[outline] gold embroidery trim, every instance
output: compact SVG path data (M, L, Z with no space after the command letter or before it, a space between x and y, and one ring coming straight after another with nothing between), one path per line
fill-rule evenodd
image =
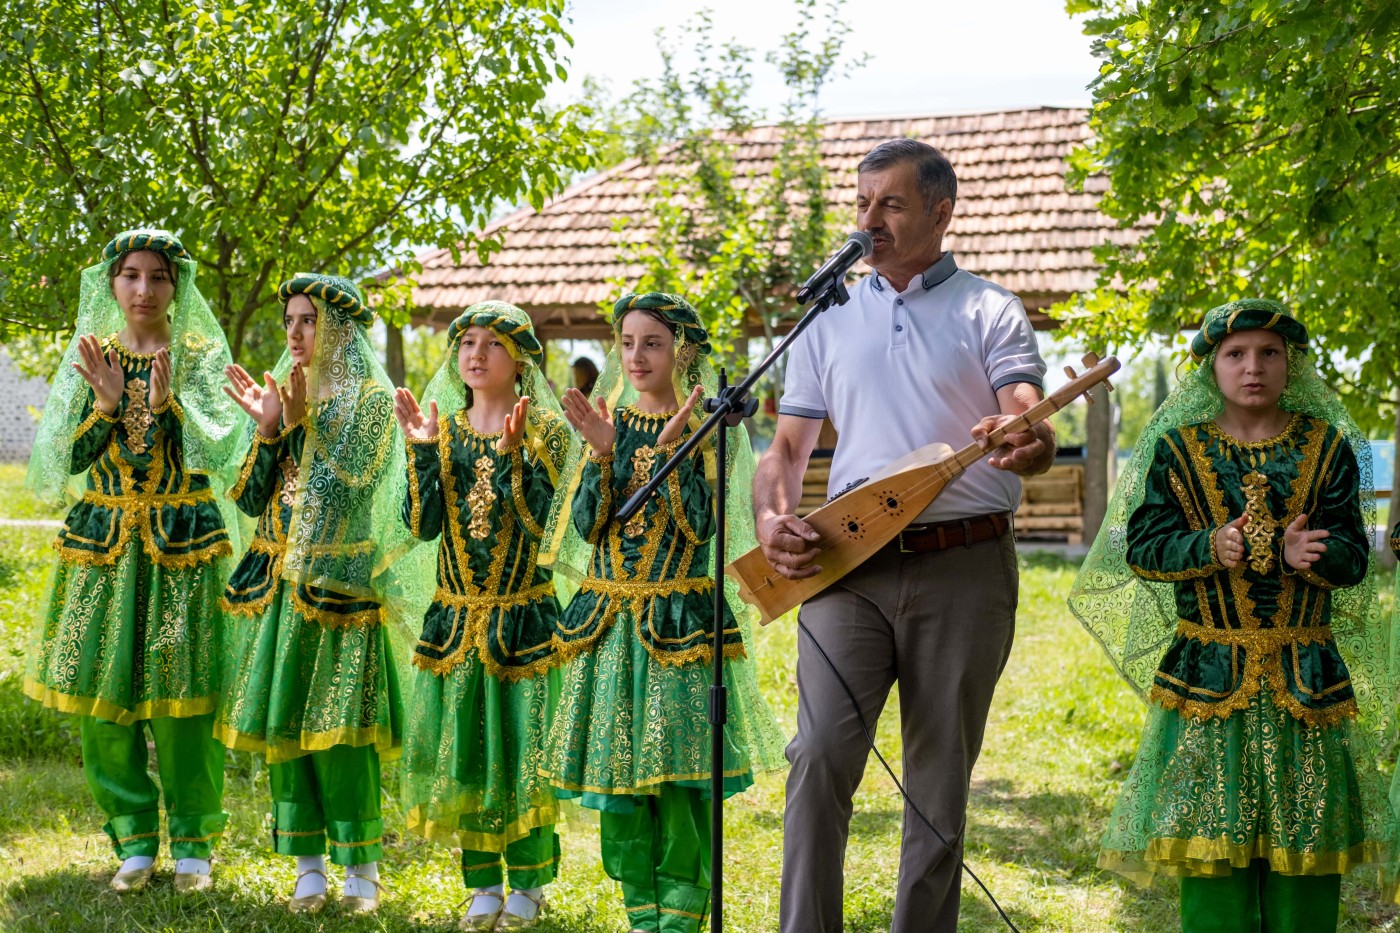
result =
M536 520L529 507L524 494L524 476L525 462L518 445L511 449L511 486L513 499L519 519L527 534L536 538L542 537L544 529Z
M658 449L648 445L642 445L633 452L631 463L632 475L623 493L623 499L629 498L649 481L657 460ZM636 537L644 532L646 523L645 507L624 525L622 530L624 534L630 537Z
M120 419L127 433L127 446L136 454L144 454L150 447L146 440L146 432L154 422L154 418L148 406L147 399L148 385L144 379L136 377L126 383L127 407Z
M281 491L278 499L284 505L290 507L295 504L295 499L299 486L299 468L294 458L288 456L278 463L278 469L281 475Z
M1267 859L1275 871L1291 875L1345 874L1358 866L1385 861L1384 851L1379 843L1368 841L1341 851L1321 852L1299 852L1275 846L1268 837L1257 837L1251 843L1236 843L1223 836L1216 838L1151 838L1143 853L1103 850L1098 857L1099 867L1148 880L1154 875L1197 877L1223 877L1257 859Z
M1290 570L1309 584L1319 588L1327 590L1336 589L1337 585L1326 580L1317 574L1309 568L1298 569L1290 567Z
M1249 567L1259 574L1267 574L1272 567L1274 558L1273 539L1279 525L1269 510L1267 500L1269 485L1268 479L1256 469L1249 472L1242 478L1242 490L1246 498L1245 512L1248 517L1244 531L1249 550Z
M72 441L75 442L82 437L99 422L111 425L118 423L119 419L114 416L110 416L104 413L99 408L94 407L88 416L75 430L72 436Z
M222 535L222 539L202 547L178 554L166 554L156 542L148 509L127 509L120 519L111 522L107 540L99 542L69 533L65 525L64 535L75 541L109 549L104 552L86 550L65 545L63 536L54 540L53 545L61 560L91 566L113 566L125 552L130 540L132 528L136 529L144 551L153 562L166 569L188 569L232 553L232 547L223 527L188 542L166 542L169 546L178 548L193 547L203 541ZM120 501L122 497L102 497ZM211 493L207 489L199 492Z
M1204 422L1207 432L1224 443L1241 450L1256 452L1262 452L1278 446L1283 443L1294 431L1302 417L1299 413L1293 412L1285 426L1279 432L1271 437L1249 442L1241 441L1226 433L1212 419Z
M1280 655L1284 648L1293 647L1296 681L1300 690L1306 693L1296 668L1296 646L1300 644L1332 643L1333 639L1330 627L1263 629L1220 629L1197 625L1186 620L1178 620L1177 634L1202 642L1225 644L1246 649L1246 663L1240 686L1225 698L1215 701L1189 700L1158 684L1154 684L1149 695L1152 702L1194 719L1227 718L1232 712L1246 708L1265 683L1270 687L1272 699L1296 719L1310 726L1329 726L1358 715L1356 699L1350 698L1323 709L1314 709L1304 704L1288 689ZM1181 683L1160 670L1154 675L1199 693L1212 693Z
M713 579L708 577L694 577L682 579L657 581L607 580L589 576L580 583L580 591L592 592L619 599L647 599L676 595L710 591L714 585Z
M418 668L441 676L449 673L474 651L486 674L505 683L512 683L533 677L562 663L553 635L548 641L519 652L508 652L502 644L502 653L508 655L528 654L548 648L551 653L524 664L500 665L489 650L488 631L492 613L497 610L504 612L554 596L554 585L550 582L511 594L472 597L449 593L439 589L434 600L454 609L457 614L446 644L450 644L457 636L461 613L465 610L467 617L467 630L462 633L458 646L452 653L440 658L431 658L419 653L414 654L412 662ZM476 600L502 600L495 604L455 606L455 601ZM419 646L439 651L444 651L447 645L434 645L420 639Z
M418 475L417 448L412 442L406 445L409 503L410 507L409 522L410 531L416 539L421 537L421 517L422 513L420 487ZM425 440L421 442L436 444L436 436L430 440Z
M491 529L489 516L490 510L497 498L492 482L495 465L494 459L487 454L477 458L473 465L477 477L467 496L471 517L468 528L468 535L475 540L485 540L490 534Z
M168 411L172 412L178 421L183 424L185 419L183 408L175 397L173 390L167 392L166 398L162 404L152 410L152 414L156 416L166 413Z
M554 595L554 586L552 580L514 593L502 594L480 594L474 595L453 593L439 587L434 594L433 601L455 609L477 610L486 609L510 609L525 605Z
M1201 642L1242 646L1253 652L1275 650L1289 645L1327 643L1335 640L1330 626L1309 627L1255 628L1221 628L1204 626L1179 618L1175 634Z
M234 484L229 490L227 495L230 500L236 500L241 496L256 464L259 449L263 446L271 446L281 443L297 425L287 427L277 435L271 438L265 437L258 431L254 430L252 436L252 442L246 455L239 475Z
M215 501L212 489L206 488L180 493L134 493L122 495L107 495L91 491L85 491L82 497L83 501L112 510L123 510L128 511L144 507L154 509L195 506L202 503Z
M310 605L299 594L298 587L291 587L291 596L293 608L306 619L331 629L340 628L370 626L382 624L384 613L383 605L377 605L373 608L350 613L342 613L334 612ZM369 602L367 599L354 598L346 601L357 602Z

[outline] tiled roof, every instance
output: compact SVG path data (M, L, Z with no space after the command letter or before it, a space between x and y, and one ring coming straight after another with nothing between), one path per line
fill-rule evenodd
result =
M1038 311L1092 285L1097 270L1091 251L1103 242L1130 243L1138 233L1119 229L1095 209L1108 180L1092 177L1080 193L1065 189L1066 155L1088 135L1087 110L1048 108L908 118L831 121L824 126L822 151L832 178L834 202L854 219L856 163L875 145L890 138L917 137L941 148L956 168L959 183L956 209L945 246L955 252L960 266L1005 286L1020 295L1040 327L1047 322ZM575 185L539 210L522 210L494 222L484 233L503 232L503 246L484 267L469 250L457 264L447 249L421 255L422 269L413 294L420 321L443 324L471 303L489 299L507 300L530 311L543 338L601 336L607 330L595 309L616 290L609 280L638 274L619 260L620 242L645 240L656 221L646 215L643 193L666 163L656 165L630 160ZM735 150L738 171L764 172L778 145L778 127L756 127ZM614 229L619 217L628 220L620 233Z

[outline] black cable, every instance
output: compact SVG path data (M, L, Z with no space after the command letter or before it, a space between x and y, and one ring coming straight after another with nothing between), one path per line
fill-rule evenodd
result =
M905 803L934 834L945 848L945 855L953 855L961 870L967 873L978 885L1012 933L1021 933L1004 911L990 890L954 850L952 845L915 804L880 752L858 702L849 686L823 648L798 616L798 629L810 640L842 687L851 703L861 725L869 746L897 788Z

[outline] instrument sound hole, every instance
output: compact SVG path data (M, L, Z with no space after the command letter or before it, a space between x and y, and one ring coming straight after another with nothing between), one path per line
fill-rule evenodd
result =
M886 506L891 510L899 508L899 503L897 499L893 497L886 498Z
M859 523L855 521L848 521L847 526L848 530L852 533L857 533L860 529Z

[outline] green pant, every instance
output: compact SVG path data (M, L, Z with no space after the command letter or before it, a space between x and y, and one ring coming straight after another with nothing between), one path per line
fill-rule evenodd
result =
M380 763L377 749L371 745L357 747L338 745L288 761L269 765L273 822L273 848L278 854L304 856L324 854L329 840L331 862L340 865L366 864L382 859L382 823L380 807Z
M1255 860L1248 868L1235 870L1230 876L1219 878L1181 878L1180 909L1184 933L1334 933L1338 923L1341 875L1291 876L1272 872L1265 861Z
M186 718L162 717L123 725L86 715L79 720L84 775L96 802L110 820L103 828L113 842L117 857L156 856L159 851L160 823L159 804L164 793L171 857L209 859L214 839L221 834L229 816L222 809L224 747L212 738L213 713ZM155 746L160 785L156 785L147 770L148 755L147 730Z
M505 869L512 889L527 889L545 886L555 880L561 855L560 841L553 825L534 828L527 836L509 843L504 854ZM501 853L467 850L461 852L461 861L464 885L468 888L489 887L503 883L502 858Z
M600 816L601 856L606 873L620 883L630 926L634 929L664 933L698 933L708 910L710 886L709 872L710 840L709 803L698 790L665 784L659 797L638 797L631 813L601 811Z

